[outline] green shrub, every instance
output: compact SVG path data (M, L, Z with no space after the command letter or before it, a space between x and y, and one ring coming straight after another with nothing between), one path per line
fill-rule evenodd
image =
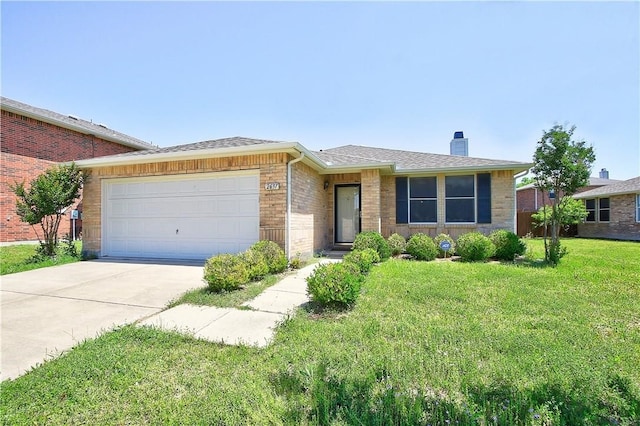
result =
M249 249L239 255L245 263L249 277L249 280L258 280L260 279L269 273L269 269L268 265L264 256L259 250Z
M526 251L526 243L518 237L515 233L505 230L495 230L488 237L495 246L495 256L497 259L511 261L518 255L523 255Z
M348 262L353 263L358 266L361 273L365 274L369 272L374 263L380 262L380 256L374 249L368 248L364 250L355 250L351 252L343 257L343 262Z
M447 234L441 233L434 238L434 241L438 250L438 257L445 257L445 253L440 247L440 243L443 241L447 241L451 244L451 248L446 252L447 256L452 256L455 252L456 245L454 240L451 236Z
M425 260L429 261L435 259L438 253L438 250L433 240L427 235L423 233L416 233L411 236L408 241L406 247L406 252L410 254L414 258L418 260Z
M463 260L470 261L484 261L491 257L495 252L495 246L487 237L478 232L472 232L461 235L456 242L457 248L456 250Z
M389 237L387 241L393 256L397 256L405 252L406 246L406 239L401 235L394 233Z
M269 269L269 273L279 273L285 270L288 265L288 261L284 252L277 243L267 240L262 240L257 242L250 247L251 250L255 250L262 253Z
M329 304L334 303L348 305L354 304L359 294L364 277L361 273L358 266L350 262L341 262L339 263L332 263L322 264L315 268L311 275L306 279L307 283L307 291L312 301L324 304Z
M249 281L249 274L247 266L241 256L229 254L219 254L208 259L205 264L204 269L204 280L208 285L210 290L214 292L219 292L225 290L231 290L235 289Z
M305 263L300 256L300 253L297 253L294 257L289 260L289 266L292 270L296 270L301 268L303 267Z
M363 250L369 248L374 249L379 255L381 260L383 261L389 258L391 254L391 251L387 242L380 233L373 231L366 231L358 234L355 239L353 245L353 250Z

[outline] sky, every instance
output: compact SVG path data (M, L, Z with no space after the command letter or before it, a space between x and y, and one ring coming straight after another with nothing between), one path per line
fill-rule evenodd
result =
M594 145L596 156L592 176L607 167L612 179L629 179L640 174L640 2L135 2L1 2L1 96L60 113L76 115L162 147L234 136L299 142L312 151L350 144L446 154L455 131L462 131L469 140L469 156L531 162L538 139L555 124L576 125L574 138Z

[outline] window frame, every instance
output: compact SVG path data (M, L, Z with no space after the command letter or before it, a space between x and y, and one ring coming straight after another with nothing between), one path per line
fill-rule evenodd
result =
M415 176L413 177L409 176L407 182L407 224L428 224L430 225L438 223L438 176ZM412 208L412 201L431 201L435 202L435 221L431 222L416 222L412 221L412 216L411 212ZM435 179L435 190L436 188L435 198L431 197L411 197L411 181L414 179Z
M597 207L598 205L597 198L593 198L589 199L585 199L585 207L586 211L590 214L592 211L593 213L593 219L589 221L589 214L585 219L584 223L596 223L598 218L598 211ZM593 201L593 208L590 209L587 205L589 201Z
M640 223L640 194L636 194L636 222Z
M609 223L610 221L611 207L611 201L610 197L601 197L603 198L598 198L598 213L597 217L599 223ZM602 220L601 217L603 211L607 211L608 219L606 220ZM601 203L604 199L608 201L608 207L604 208L601 207Z
M477 182L477 173L472 174L448 175L445 176L444 210L445 225L472 225L477 224L477 213L478 215L477 201L478 197L477 192L478 187ZM473 221L449 221L447 214L447 200L466 200L471 201L473 208ZM446 178L452 178L469 177L473 177L473 196L447 196L446 187Z

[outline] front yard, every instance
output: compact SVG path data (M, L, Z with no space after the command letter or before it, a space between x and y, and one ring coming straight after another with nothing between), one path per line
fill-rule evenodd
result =
M83 343L66 355L48 363L15 380L2 383L2 419L5 424L417 424L527 424L640 424L640 244L586 240L565 240L569 253L556 269L524 264L388 261L371 270L354 310L320 314L303 310L281 325L272 345L264 349L216 345L175 334L128 326ZM528 241L535 255L542 257L542 241Z

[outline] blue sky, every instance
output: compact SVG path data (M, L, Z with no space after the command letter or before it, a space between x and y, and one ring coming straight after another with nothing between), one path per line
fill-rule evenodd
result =
M101 123L132 136L163 146L234 136L296 141L314 150L349 144L367 145L447 154L454 131L462 130L469 139L470 156L530 162L541 133L556 123L577 125L575 136L594 145L597 158L592 175L606 167L614 179L626 179L640 175L640 2L351 2L290 3L286 2L2 2L2 95L22 102Z

